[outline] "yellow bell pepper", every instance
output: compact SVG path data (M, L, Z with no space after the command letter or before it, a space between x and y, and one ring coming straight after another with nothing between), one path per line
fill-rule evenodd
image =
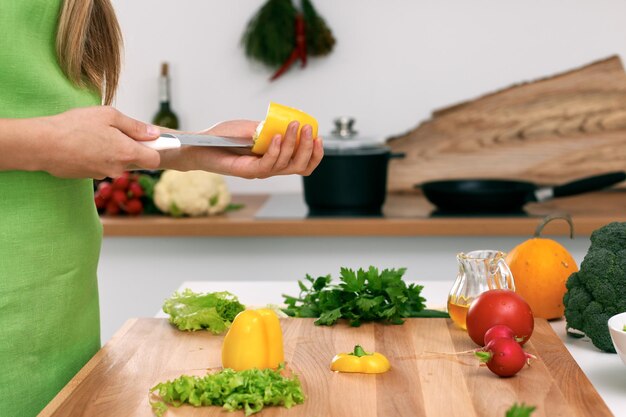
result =
M264 154L268 149L271 143L272 138L277 134L284 135L290 122L297 121L300 123L297 134L297 143L299 143L300 134L303 126L309 124L312 128L312 137L316 139L318 131L318 123L315 118L297 109L271 102L269 106L265 120L259 124L253 137L254 142L251 151L257 154Z
M383 373L389 370L391 366L387 358L382 354L375 352L371 353L365 352L363 348L359 345L356 345L353 352L349 353L339 353L331 360L331 370L333 371L353 373L363 373L372 374Z
M222 364L224 368L230 368L237 371L254 368L262 369L269 368L276 369L284 360L282 332L278 317L273 310L265 308L254 310L244 310L236 316L224 340L222 348Z

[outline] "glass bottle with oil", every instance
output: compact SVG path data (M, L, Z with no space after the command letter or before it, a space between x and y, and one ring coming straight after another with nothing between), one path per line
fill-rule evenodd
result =
M447 306L452 321L462 329L466 329L466 316L471 302L483 292L492 289L504 289L515 290L513 276L505 260L506 254L500 251L492 250L478 250L465 253L457 254L459 270L456 280L449 294Z

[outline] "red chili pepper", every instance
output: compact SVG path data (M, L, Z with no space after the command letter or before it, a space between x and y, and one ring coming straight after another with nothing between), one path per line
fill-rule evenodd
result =
M305 21L301 13L297 14L295 19L296 39L296 44L291 54L283 64L273 75L270 79L270 81L274 81L287 71L299 58L301 61L301 68L305 67L307 62L306 43Z

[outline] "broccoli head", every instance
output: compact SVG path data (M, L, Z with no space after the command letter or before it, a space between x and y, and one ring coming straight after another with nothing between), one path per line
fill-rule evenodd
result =
M614 222L594 231L591 236L591 245L578 271L570 275L566 284L567 291L564 296L565 316L567 323L567 331L577 330L589 337L594 345L605 352L615 352L610 336L607 322L611 316L626 311L626 222Z

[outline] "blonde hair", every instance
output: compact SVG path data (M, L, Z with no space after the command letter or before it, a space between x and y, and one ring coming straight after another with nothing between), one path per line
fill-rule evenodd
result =
M102 95L103 103L108 105L112 103L119 80L121 65L121 57L122 35L114 10L109 0L65 0L60 15L56 41L56 50L60 65L67 77L76 85L95 89Z

